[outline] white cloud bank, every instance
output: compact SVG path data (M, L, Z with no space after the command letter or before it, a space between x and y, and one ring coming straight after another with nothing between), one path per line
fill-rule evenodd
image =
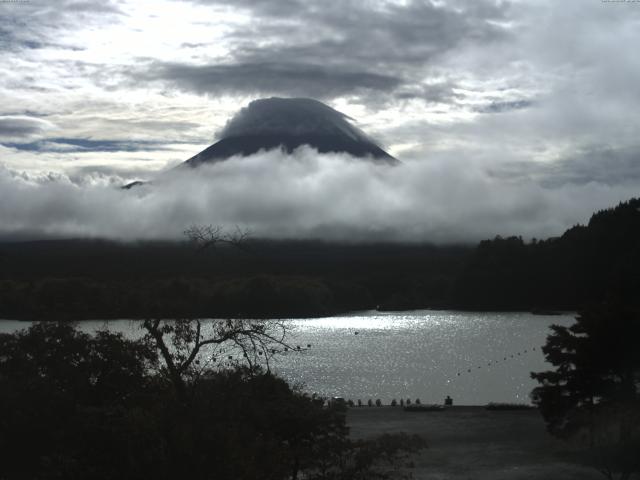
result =
M353 241L425 241L437 243L473 242L500 234L542 238L559 234L575 223L586 222L592 212L637 195L634 183L613 186L597 182L564 184L561 189L542 184L525 177L507 181L492 176L486 162L455 158L437 157L424 161L408 162L396 167L384 166L343 155L319 155L309 148L300 148L291 156L274 151L222 162L192 170L166 172L151 184L129 190L120 189L121 179L102 174L73 177L55 175L35 177L0 167L0 238L92 237L125 240L154 239L180 239L184 229L193 224L214 224L231 228L236 225L250 229L254 237L287 238L312 238Z

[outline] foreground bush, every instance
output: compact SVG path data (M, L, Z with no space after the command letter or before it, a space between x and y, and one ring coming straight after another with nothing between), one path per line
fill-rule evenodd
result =
M403 436L385 436L373 441L350 441L343 407L324 408L323 401L294 390L284 381L258 368L237 367L217 370L203 370L185 377L185 390L176 396L175 379L169 377L149 336L133 341L108 331L88 336L68 324L40 323L14 335L0 335L0 457L0 475L2 479L195 479L344 479L389 478L406 473L400 467L408 454L425 446L419 438Z

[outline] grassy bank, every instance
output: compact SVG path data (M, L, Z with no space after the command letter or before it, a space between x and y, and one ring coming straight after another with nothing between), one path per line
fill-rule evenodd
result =
M414 457L415 468L414 479L530 480L537 479L572 480L589 480L602 478L596 470L580 462L579 453L547 433L541 415L535 410L489 411L483 406L455 406L438 412L405 412L400 407L364 408L351 408L348 413L347 420L353 438L367 438L384 433L405 432L422 436L429 447Z

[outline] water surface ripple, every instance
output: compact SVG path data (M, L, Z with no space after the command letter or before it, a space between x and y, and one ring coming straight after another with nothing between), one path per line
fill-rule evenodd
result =
M574 319L572 315L545 316L522 312L474 312L421 310L406 312L361 312L326 318L291 320L290 344L305 346L310 343L312 348L301 352L289 352L277 358L272 364L272 369L292 383L299 384L307 391L327 396L341 396L347 399L381 399L386 405L394 398L419 398L424 403L440 403L449 394L456 404L481 405L490 402L529 402L529 393L536 384L529 376L530 372L549 368L540 348L545 342L551 324L570 325ZM121 320L107 322L94 320L80 323L80 329L87 331L108 328L135 337L141 335L140 322ZM0 321L0 332L8 332L25 327L28 322Z

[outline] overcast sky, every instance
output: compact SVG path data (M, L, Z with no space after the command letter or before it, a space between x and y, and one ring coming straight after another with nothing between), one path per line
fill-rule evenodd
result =
M76 203L91 196L97 206L101 197L94 192L131 179L148 178L194 155L215 141L230 116L253 99L272 96L315 98L354 118L358 125L404 163L394 174L368 170L362 201L345 219L325 206L336 197L335 185L319 187L308 211L297 205L297 215L307 220L287 223L291 236L341 230L349 237L366 236L375 222L377 232L397 231L389 237L447 240L475 240L491 233L553 236L574 223L587 221L590 212L640 193L640 81L640 3L596 0L340 1L311 0L73 1L14 0L0 3L0 181L3 185L0 234L39 230L43 218L54 218L47 233L105 235L96 224L110 225L97 211L79 218ZM286 228L264 213L245 198L239 211L187 217L198 222L258 223L270 233ZM320 182L334 170L354 173L333 156L305 173ZM161 227L116 232L116 237L162 236L181 227L181 219ZM238 170L225 176L229 193L238 196L246 173ZM29 205L35 186L49 202ZM394 208L375 208L376 194L386 198ZM277 170L259 158L263 179ZM339 183L345 191L360 187L354 176L352 183ZM217 203L234 203L238 197L216 198ZM221 178L213 172L210 181L220 188ZM184 202L173 189L167 198ZM149 216L150 225L163 219ZM393 215L393 223L378 216Z

